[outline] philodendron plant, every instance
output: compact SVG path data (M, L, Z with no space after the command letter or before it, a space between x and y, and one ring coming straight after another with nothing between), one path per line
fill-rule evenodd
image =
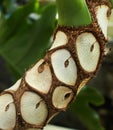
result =
M35 65L25 72L24 76L16 82L13 86L6 90L1 93L0 100L0 130L39 130L43 129L46 124L57 114L61 111L65 111L84 85L92 78L94 77L100 66L104 56L106 53L107 31L107 25L111 10L113 1L107 0L56 0L58 11L59 17L58 21L58 25L55 31L54 36L53 43L51 47L47 52L44 58L39 60Z

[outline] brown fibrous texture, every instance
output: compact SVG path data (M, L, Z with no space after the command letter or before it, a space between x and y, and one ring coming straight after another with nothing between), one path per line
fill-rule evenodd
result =
M39 61L31 68L27 71L24 75L13 87L8 89L1 93L0 99L4 95L6 95L6 104L4 109L5 113L9 111L12 103L13 103L16 117L14 117L15 122L8 130L41 130L50 120L50 119L61 111L66 111L69 106L76 96L82 87L92 78L93 78L98 71L105 54L106 43L107 41L106 37L105 37L101 27L98 22L96 11L97 7L105 5L104 6L108 7L107 14L106 13L107 19L110 14L111 6L108 1L100 0L86 0L89 9L92 17L92 24L85 26L77 27L58 26L55 31L54 36L53 45L47 52L44 58ZM0 124L0 130L7 128ZM13 99L8 99L10 94ZM61 39L61 45L58 43ZM11 100L11 102L8 101Z

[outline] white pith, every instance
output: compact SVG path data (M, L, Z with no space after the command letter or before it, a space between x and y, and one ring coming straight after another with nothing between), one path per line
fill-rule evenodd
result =
M38 70L39 67L42 63L43 65L44 60L40 60L33 68L27 71L25 79L28 84L32 87L41 92L46 93L48 92L51 86L52 82L52 77L50 69L48 64L46 64L48 63L44 64L44 68L43 72L39 73Z
M86 84L89 80L91 78L87 78L83 80L80 84L78 88L77 93L77 95Z
M16 110L13 97L11 97L13 96L9 94L5 94L1 96L0 97L0 129L7 130L11 130L15 127L16 119Z
M24 120L28 123L36 125L42 125L45 121L47 117L48 113L47 107L45 103L41 97L35 93L33 92L26 92L22 95L21 102L21 106L20 104L21 109L21 113Z
M75 63L72 57L71 56L70 52L68 50L64 49L61 49L56 51L52 54L51 59L52 64L54 71L54 72L57 78L62 82L69 85L75 85L77 77L77 68ZM69 64L66 68L65 66L65 63L68 59Z
M96 16L99 24L105 37L106 39L107 37L107 33L108 19L107 14L109 7L105 5L99 5L101 6L97 6L95 9Z
M58 87L57 86L53 93L52 100L53 105L57 108L66 108L69 103L72 99L74 94L73 94L72 90L67 87L61 86ZM66 95L69 94L69 97L66 98Z
M60 31L59 30L56 34L55 39L53 43L51 48L50 49L50 50L60 46L66 45L68 41L67 36L64 32Z
M100 55L100 48L99 44L96 39L92 33L85 32L85 33L80 34L77 39L75 45L76 43L76 48L78 57L80 64L84 70L88 72L92 72L96 70ZM92 47L93 45L93 49Z
M10 90L17 91L18 87L19 88L21 81L21 79L19 79L15 84L8 89L4 90L6 91Z

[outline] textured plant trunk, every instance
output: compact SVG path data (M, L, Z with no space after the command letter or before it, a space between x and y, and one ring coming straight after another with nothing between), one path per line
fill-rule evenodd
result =
M13 86L6 90L1 93L0 100L0 130L40 130L57 114L61 111L65 111L76 96L80 90L91 78L95 76L100 66L104 56L106 53L105 45L107 41L107 26L108 18L110 14L111 7L110 2L102 0L86 0L92 17L92 22L90 25L78 27L74 27L58 26L54 34L54 38L52 47L48 50L45 57L39 61L25 73L23 77L19 80Z

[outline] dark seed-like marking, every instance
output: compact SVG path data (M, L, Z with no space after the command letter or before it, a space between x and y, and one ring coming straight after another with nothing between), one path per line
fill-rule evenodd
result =
M5 111L8 111L10 104L8 104L5 109Z
M69 63L69 60L66 60L64 64L66 66L64 67L68 67Z
M44 63L42 64L38 67L38 72L41 73L44 71Z
M96 41L91 45L90 50L91 53L94 49L94 45L96 42Z
M12 102L10 103L6 106L5 111L8 111L9 108L11 103L14 103Z
M69 57L64 63L65 68L68 67L69 63L69 59L72 57Z
M36 104L36 109L37 109L42 101L42 100Z
M65 100L69 98L71 94L72 93L69 93L65 94L64 100L65 98Z

